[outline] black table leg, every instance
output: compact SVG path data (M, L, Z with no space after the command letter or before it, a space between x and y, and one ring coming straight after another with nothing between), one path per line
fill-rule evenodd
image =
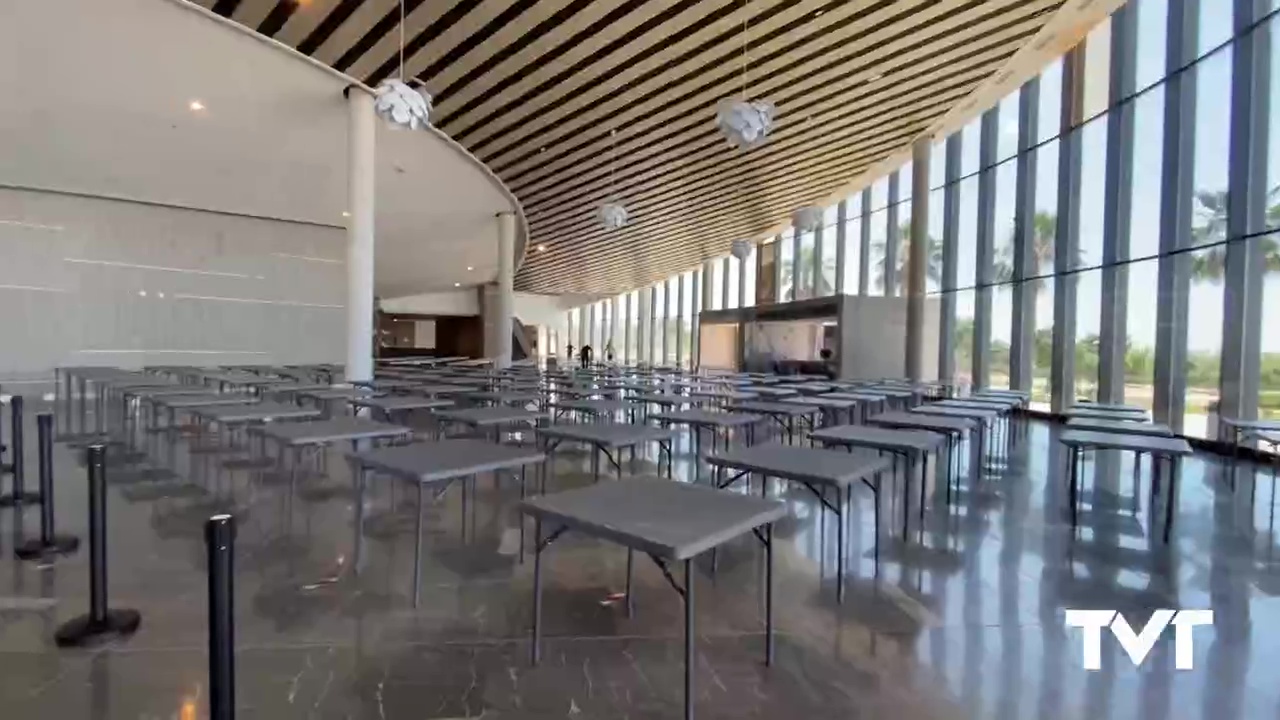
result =
M599 462L600 448L598 445L593 445L592 450L591 465L593 480L593 482L598 483L600 478Z
M844 598L844 581L845 525L845 490L837 485L836 491L837 497L835 508L837 523L837 569L836 576L837 602L842 605ZM877 522L877 547L878 545L878 523L879 499L877 494L876 502Z
M1176 456L1170 456L1170 474L1166 504L1165 523L1163 535L1163 541L1167 544L1170 540L1171 527L1174 518L1177 493L1177 488L1180 471L1180 458ZM1157 457L1153 453L1153 459Z
M525 557L525 523L523 514L517 509L517 521L519 525L520 542L519 559L519 563L523 564ZM520 469L520 496L522 503L526 499L527 495L526 474L527 466L522 465Z
M356 486L356 509L354 548L354 571L357 575L362 567L363 549L363 536L364 506L363 499L366 482L366 472L364 466L352 460L352 468Z
M1069 501L1071 522L1073 533L1076 526L1077 520L1077 478L1076 478L1078 458L1078 448L1075 446L1071 446L1069 460Z
M774 654L773 603L773 523L768 523L765 528L766 575L765 580L765 614L766 618L765 659L766 666L772 666Z
M625 607L626 617L631 618L634 613L633 591L634 557L634 551L629 547L627 551L625 598Z
M531 653L531 664L535 666L540 663L541 611L542 602L541 591L541 555L543 551L540 518L535 518L534 547L535 552L533 582L533 615Z
M925 451L922 455L922 467L920 491L919 514L921 531L923 534L925 513L927 482L929 478L928 472L929 466L929 452Z
M684 716L686 720L693 720L694 714L694 680L695 656L694 649L695 633L694 622L695 608L694 569L691 559L685 559L684 564L685 585L684 590L684 639L685 643L684 654L684 688L685 692L684 705Z
M417 489L416 524L414 566L413 575L413 606L418 608L420 599L420 585L421 559L423 536L423 515L424 505L423 501L424 483L418 482Z

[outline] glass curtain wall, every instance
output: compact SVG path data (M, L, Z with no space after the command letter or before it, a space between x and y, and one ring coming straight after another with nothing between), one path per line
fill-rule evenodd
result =
M1280 418L1280 208L1280 24L1275 3L1130 0L1070 51L949 137L934 137L930 158L926 290L945 313L939 345L950 380L976 387L1009 387L1029 391L1038 408L1060 410L1081 398L1140 405L1184 435L1219 437L1218 417ZM821 232L780 235L781 300L833 294L905 295L903 270L910 234L913 168L905 164L825 210ZM741 278L737 259L712 261L712 308L737 307L742 284L747 304L754 304L756 260L749 257ZM659 282L654 357L676 363L675 318L686 318ZM585 317L567 317L569 340Z

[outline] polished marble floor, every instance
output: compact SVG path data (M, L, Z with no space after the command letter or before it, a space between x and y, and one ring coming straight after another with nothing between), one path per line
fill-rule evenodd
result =
M761 549L748 537L722 551L714 578L705 562L698 577L697 713L701 718L1277 718L1280 714L1280 608L1280 555L1274 530L1275 489L1270 470L1240 466L1233 490L1221 464L1199 455L1185 465L1172 544L1164 546L1152 511L1146 464L1136 494L1130 459L1106 455L1089 464L1079 533L1063 522L1065 460L1044 423L1035 423L1009 455L975 461L948 508L937 491L921 528L911 507L908 544L900 541L901 495L887 491L880 567L873 562L871 494L854 492L844 605L834 602L835 524L803 487L781 492L793 515L779 527L777 593L778 643L775 667L762 667ZM13 538L37 532L38 511L0 510L0 718L197 718L207 714L206 584L202 521L212 512L231 507L239 522L236 556L237 709L242 718L677 718L681 711L681 604L654 565L637 563L636 617L627 619L616 597L624 578L625 552L605 543L567 536L546 555L544 662L534 669L528 663L532 562L519 563L515 485L481 477L465 514L456 488L429 504L422 606L412 608L410 583L414 536L409 491L378 481L370 505L366 564L357 578L351 571L353 497L315 486L347 482L347 468L336 451L327 462L328 481L308 477L294 495L279 478L244 470L217 470L225 456L206 452L191 455L185 439L175 448L176 479L158 481L117 455L109 472L110 604L140 610L143 626L130 640L94 651L58 650L51 641L57 625L88 607L87 551L42 566L13 560ZM1161 638L1141 668L1135 668L1113 637L1103 637L1101 671L1083 671L1081 633L1063 626L1066 608L1118 609L1137 626L1156 608L1212 609L1216 625L1195 630L1195 669L1174 670L1172 632ZM86 537L85 472L71 448L59 444L54 457L60 530ZM587 483L585 454L562 454L552 472L551 490ZM688 481L695 471L686 439L678 448L677 476ZM35 485L34 422L28 429L28 484ZM166 466L168 450L157 438L148 463ZM653 473L652 454L630 470Z

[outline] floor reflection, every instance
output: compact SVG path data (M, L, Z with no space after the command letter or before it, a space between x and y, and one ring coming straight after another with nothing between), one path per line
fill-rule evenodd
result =
M732 544L700 567L697 712L703 717L1102 718L1274 718L1280 711L1280 693L1269 671L1280 664L1275 490L1270 469L1235 468L1201 456L1186 462L1172 543L1164 545L1157 531L1164 499L1151 497L1148 464L1135 477L1132 459L1105 453L1087 463L1079 526L1074 532L1065 519L1065 457L1046 424L1035 423L1007 456L960 459L982 478L961 480L947 507L934 477L924 522L917 517L917 490L905 504L900 485L883 494L880 562L874 561L872 494L855 490L846 550L846 602L835 603L836 522L803 487L777 489L792 515L776 529L778 648L775 668L761 667L760 553L755 541ZM200 523L212 512L231 509L238 517L237 577L238 715L264 718L677 717L681 698L680 602L651 563L637 562L636 616L628 620L612 595L622 589L626 553L614 546L567 535L547 557L544 604L545 663L535 670L527 662L532 563L519 561L516 485L477 478L464 511L460 485L428 500L422 606L412 609L413 491L378 480L368 501L366 565L358 576L351 571L353 495L332 490L349 481L337 452L292 494L287 479L232 463L218 452L188 453L189 438L148 437L146 458L116 452L109 471L111 604L142 611L143 629L130 641L90 655L53 648L53 629L88 606L87 551L43 566L12 560L13 543L38 531L38 511L0 511L0 694L5 717L190 718L206 714L204 555ZM1215 612L1215 627L1196 630L1194 671L1174 670L1172 633L1159 641L1142 667L1136 669L1113 639L1104 636L1102 670L1082 671L1080 634L1062 625L1066 608L1117 609L1136 627L1158 608L1208 608ZM59 530L86 537L84 471L70 447L57 447L56 467ZM560 490L590 482L585 453L561 452L549 486ZM691 442L680 439L675 474L686 481L696 477ZM635 473L656 472L653 451L628 468Z

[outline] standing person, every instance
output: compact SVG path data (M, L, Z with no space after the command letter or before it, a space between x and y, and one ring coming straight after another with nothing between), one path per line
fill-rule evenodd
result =
M615 350L612 338L607 340L605 349L606 357L606 362L612 364L614 359Z
M579 351L580 363L581 369L587 369L591 366L592 353L593 353L592 349L589 345L585 345Z
M575 355L574 353L575 347L572 343L567 344L568 362L568 367L572 367L572 363Z

